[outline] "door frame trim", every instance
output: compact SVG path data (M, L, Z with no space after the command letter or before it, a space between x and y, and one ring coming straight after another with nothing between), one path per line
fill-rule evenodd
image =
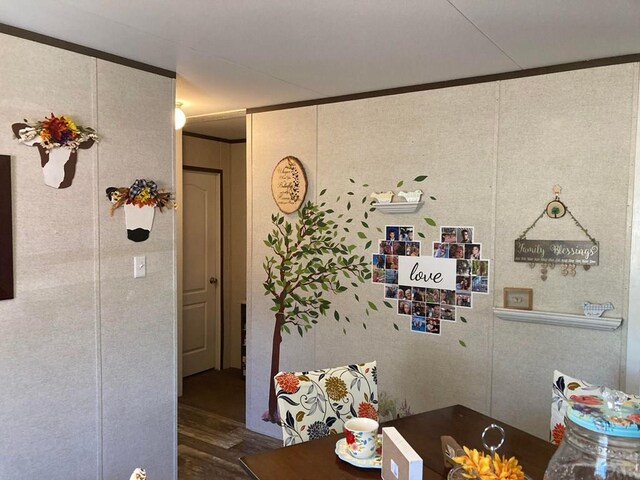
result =
M220 239L220 249L219 268L220 272L218 285L220 286L220 346L219 357L220 370L224 369L224 334L225 330L224 321L225 317L224 304L224 222L224 197L223 193L224 187L224 174L222 169L192 166L183 165L183 170L198 172L212 173L219 174L220 182L219 194L220 214L219 225Z

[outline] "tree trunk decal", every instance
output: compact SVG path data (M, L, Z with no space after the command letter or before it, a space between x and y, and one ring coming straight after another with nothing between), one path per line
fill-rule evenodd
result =
M277 313L274 329L272 345L272 354L270 375L270 379L273 379L279 371L279 367L280 349L282 341L281 326L283 322L284 314L282 313ZM269 398L269 416L271 421L275 423L279 420L278 416L277 399L275 393L275 388L272 380L270 383L271 386Z

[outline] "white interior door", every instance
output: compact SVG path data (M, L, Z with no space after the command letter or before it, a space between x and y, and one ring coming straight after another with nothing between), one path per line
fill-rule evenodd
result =
M183 175L183 330L182 341L183 377L213 368L220 369L220 286L218 282L220 269L220 177L219 173L184 170Z

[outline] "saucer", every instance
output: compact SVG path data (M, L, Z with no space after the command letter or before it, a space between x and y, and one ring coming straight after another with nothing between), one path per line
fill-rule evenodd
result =
M361 459L353 457L348 450L345 437L336 442L335 454L342 460L357 467L364 468L369 468L382 469L382 435L378 433L377 440L377 444L376 455L367 459Z

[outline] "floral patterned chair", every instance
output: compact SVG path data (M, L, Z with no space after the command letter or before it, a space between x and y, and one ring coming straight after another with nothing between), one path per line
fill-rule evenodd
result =
M550 440L553 444L558 445L564 436L565 424L565 415L567 408L567 402L571 401L575 397L586 398L591 394L599 392L600 387L589 384L583 381L566 375L558 371L554 371L552 390L552 400L550 430Z
M572 402L581 403L587 405L596 405L602 402L593 395L600 395L603 387L590 384L582 380L573 378L558 371L554 371L552 390L552 401L550 431L550 441L558 446L564 435L565 425L565 415L567 408L567 402ZM640 400L640 396L623 394L627 396L627 400Z
M344 423L350 418L359 417L378 418L377 372L376 361L373 362L305 372L280 372L274 378L275 388L283 435L284 446L287 446L342 432Z

